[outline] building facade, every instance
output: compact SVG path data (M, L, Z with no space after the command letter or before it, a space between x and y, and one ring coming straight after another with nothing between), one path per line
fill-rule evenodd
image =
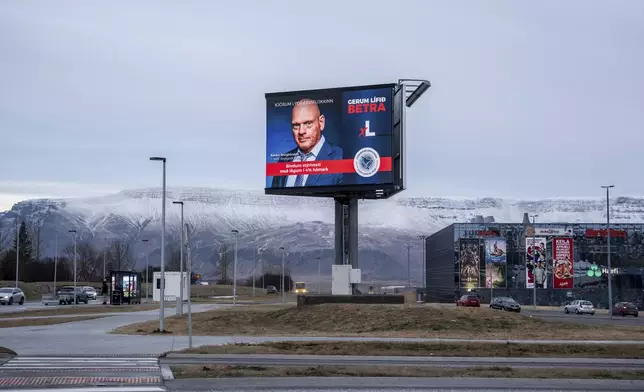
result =
M607 230L604 224L537 224L462 223L451 225L426 238L426 302L454 302L459 296L471 291L477 292L486 303L493 296L511 296L521 304L532 305L535 297L538 305L558 306L575 299L586 299L603 308L608 306ZM613 224L611 228L611 257L613 301L644 301L644 224Z

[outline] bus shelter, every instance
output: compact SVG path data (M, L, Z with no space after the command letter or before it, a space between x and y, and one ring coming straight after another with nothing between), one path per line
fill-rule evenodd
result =
M141 290L141 278L139 273L135 271L116 271L114 270L110 272L110 297L112 305L133 304L140 304L142 295Z

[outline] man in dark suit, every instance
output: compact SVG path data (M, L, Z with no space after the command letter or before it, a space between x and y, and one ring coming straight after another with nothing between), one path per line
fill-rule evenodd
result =
M279 162L292 162L315 161L334 160L343 159L343 150L339 147L333 145L326 140L322 134L325 126L325 117L321 113L319 107L315 101L310 99L300 99L293 107L291 124L294 140L297 147L281 155ZM339 185L343 185L343 173L337 174L308 174L285 176L274 176L272 182L272 188Z

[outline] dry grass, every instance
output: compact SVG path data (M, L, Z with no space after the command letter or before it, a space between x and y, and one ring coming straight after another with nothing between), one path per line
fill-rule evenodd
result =
M613 345L529 344L443 343L373 342L344 341L340 342L327 341L307 342L287 341L255 344L234 344L214 346L204 346L180 351L184 353L207 354L274 354L297 355L349 355L372 356L436 356L459 357L566 357L589 358L614 358L639 359L644 358L644 345Z
M576 340L582 338L590 340L637 340L644 339L644 327L624 327L597 325L582 325L544 320L521 315L495 311L485 308L452 308L429 305L420 306L390 305L325 304L314 306L299 307L253 306L241 306L193 314L193 334L198 335L301 336L349 336L472 338L489 339L565 339ZM138 334L150 334L157 326L157 322L143 322L119 328L115 333ZM184 316L165 319L167 329L178 335L187 334Z
M0 320L0 328L24 327L29 326L42 326L60 324L64 323L88 320L97 319L103 316L78 316L76 317L68 317L48 318L26 319Z
M461 368L403 367L351 366L333 366L269 367L259 366L192 365L188 366L171 366L175 378L212 378L235 377L326 377L342 376L361 377L451 377L508 378L576 379L596 379L639 380L644 379L644 372L632 371L602 371L583 369L535 369L515 368L500 366Z
M159 309L159 304L143 304L141 305L113 305L115 306L107 305L93 306L79 305L76 307L67 306L48 309L26 310L0 314L0 320L7 318L28 317L39 317L48 316L69 315L103 313L113 313L128 312L145 311ZM174 307L174 303L172 306L167 306L165 308Z

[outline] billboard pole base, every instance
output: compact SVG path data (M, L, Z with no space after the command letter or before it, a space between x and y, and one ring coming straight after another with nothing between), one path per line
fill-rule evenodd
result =
M334 264L339 265L350 264L354 270L359 268L358 249L358 198L354 197L335 197L335 257ZM352 283L352 292L355 296L357 292L357 285Z

